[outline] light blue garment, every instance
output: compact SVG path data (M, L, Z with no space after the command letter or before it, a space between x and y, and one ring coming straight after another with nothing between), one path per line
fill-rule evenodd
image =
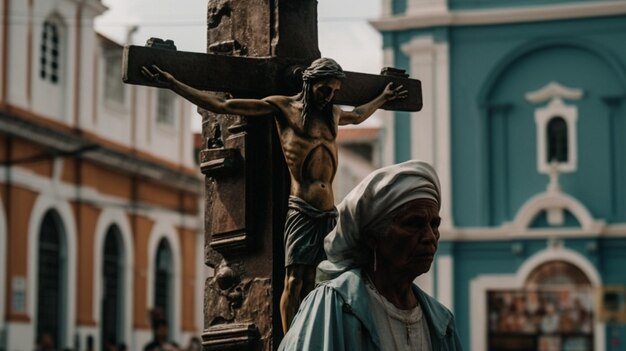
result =
M380 343L375 322L374 322L365 285L362 278L360 269L354 269L346 272L334 279L324 283L309 294L302 303L297 313L288 332L279 346L279 350L298 351L380 351ZM462 350L454 322L454 317L448 309L414 285L413 289L421 306L429 328L433 351L443 351Z

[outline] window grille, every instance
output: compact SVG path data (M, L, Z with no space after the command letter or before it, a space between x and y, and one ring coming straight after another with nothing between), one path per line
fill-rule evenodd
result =
M119 231L117 227L111 226L107 232L104 246L103 267L102 278L103 276L103 290L101 318L101 334L102 350L106 350L105 346L109 340L116 344L122 341L120 338L119 327L121 324L121 309L122 265L120 249L121 244Z
M59 28L57 24L51 21L45 21L44 24L42 33L40 53L40 75L41 79L49 81L54 84L59 84L60 42Z
M63 320L62 315L62 283L63 279L62 266L62 253L61 234L53 212L49 212L45 216L40 229L38 256L38 275L37 310L37 336L40 337L44 334L50 334L54 340L55 349L59 349L61 338L61 324Z
M166 239L161 239L158 246L156 257L155 276L154 301L155 307L161 309L167 318L171 317L170 308L172 276L171 270L172 264L172 254L170 246Z

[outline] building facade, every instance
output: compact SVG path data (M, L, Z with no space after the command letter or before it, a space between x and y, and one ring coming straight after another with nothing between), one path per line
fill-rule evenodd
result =
M165 90L124 85L121 81L122 46L96 33L93 28L94 19L106 10L100 0L1 0L0 5L0 154L2 161L0 176L0 350L33 350L38 338L45 334L51 336L56 349L101 350L106 341L127 344L129 350L140 350L152 338L149 311L155 308L162 310L168 322L171 339L185 345L189 338L200 334L202 327L202 297L204 280L202 218L202 182L195 162L193 139L189 119L193 106Z
M465 350L623 350L626 344L625 306L626 224L626 50L626 1L513 0L383 0L383 17L371 22L383 35L385 65L403 68L423 83L424 109L416 113L397 113L385 119L383 153L385 164L415 158L432 162L441 176L443 195L441 238L438 255L429 275L418 278L423 287L454 311Z

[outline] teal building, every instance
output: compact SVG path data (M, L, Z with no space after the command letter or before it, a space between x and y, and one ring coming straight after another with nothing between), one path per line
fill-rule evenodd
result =
M401 68L422 81L424 108L418 113L385 112L381 158L385 164L416 158L431 162L439 172L443 188L442 227L438 256L429 274L418 278L419 284L454 312L465 350L520 350L610 351L626 349L626 1L573 0L383 0L381 17L370 22L383 36L385 65Z

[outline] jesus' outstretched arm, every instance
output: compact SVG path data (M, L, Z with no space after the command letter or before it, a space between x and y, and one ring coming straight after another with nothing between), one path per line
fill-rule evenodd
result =
M220 114L229 114L247 116L262 116L271 114L277 112L276 108L272 105L262 100L254 99L225 99L208 92L202 91L189 86L179 81L170 73L162 70L154 64L150 68L146 67L142 67L142 73L151 80L160 84L164 87L168 88L192 103L204 109Z

